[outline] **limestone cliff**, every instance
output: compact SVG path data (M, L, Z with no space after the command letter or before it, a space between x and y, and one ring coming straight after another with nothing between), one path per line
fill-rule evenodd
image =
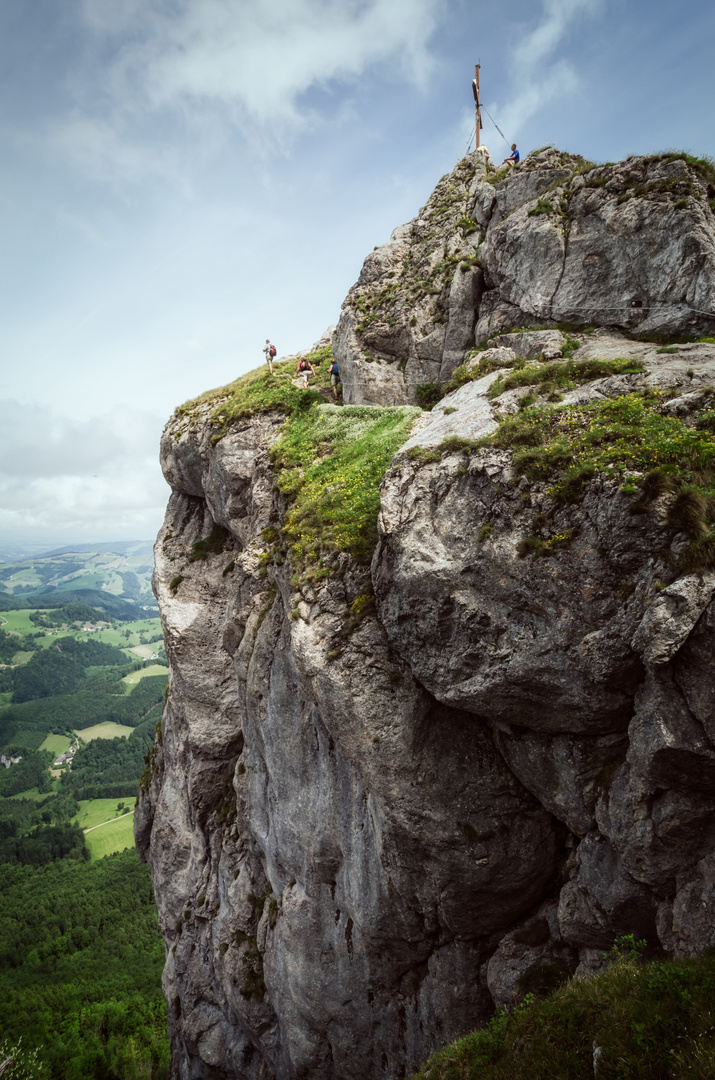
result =
M633 932L667 954L688 954L715 944L715 704L712 682L715 614L714 343L705 341L665 346L624 337L622 329L696 336L715 326L715 224L707 175L683 158L638 159L589 171L577 160L548 150L491 184L473 157L444 179L418 219L369 256L333 336L348 406L340 408L260 373L177 411L162 437L162 463L172 494L157 545L155 580L171 671L167 705L142 784L135 820L137 847L150 864L167 952L165 983L176 1077L344 1080L406 1076L439 1045L486 1020L497 1005L595 969L616 935ZM334 516L343 489L365 527ZM348 482L336 457L341 438L357 462ZM438 402L430 413L407 407L431 385ZM369 501L382 473L377 534Z

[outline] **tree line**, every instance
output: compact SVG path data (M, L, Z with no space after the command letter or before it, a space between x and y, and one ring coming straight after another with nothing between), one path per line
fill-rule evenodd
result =
M164 950L159 932L150 876L133 851L125 851L91 863L66 858L43 866L0 864L0 1031L12 1044L22 1037L25 1044L38 1047L36 1077L45 1080L167 1080L169 1069L166 1005L160 990Z

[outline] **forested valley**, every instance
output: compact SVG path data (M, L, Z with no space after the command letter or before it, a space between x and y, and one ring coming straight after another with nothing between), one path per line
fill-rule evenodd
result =
M71 598L59 605L56 595L50 600L0 597L0 1063L13 1059L2 1080L160 1080L169 1074L169 1050L161 978L164 956L149 873L134 852L132 826L135 797L163 707L168 676L158 620L141 618L142 612L114 597L101 609Z

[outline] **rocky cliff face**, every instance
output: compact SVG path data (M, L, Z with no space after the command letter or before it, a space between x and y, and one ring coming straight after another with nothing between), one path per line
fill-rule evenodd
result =
M712 482L715 345L705 342L666 347L629 340L613 326L700 331L714 326L715 231L705 179L685 161L632 161L575 176L575 160L547 151L492 186L469 158L441 182L424 212L370 257L346 304L334 339L347 400L388 405L412 400L425 382L453 386L430 413L404 412L412 427L382 481L378 542L370 565L333 546L319 572L307 570L303 548L280 543L290 506L274 451L286 427L285 410L226 409L233 390L179 411L163 433L162 461L172 494L157 545L155 580L171 668L169 695L134 817L138 849L150 864L167 952L165 979L176 1077L339 1080L404 1077L441 1044L486 1020L495 1006L597 968L616 935L632 932L667 954L683 955L715 944L715 698L712 688L715 592ZM319 405L310 413L326 424L334 414L364 423L381 411ZM611 326L593 333L522 328L565 318ZM467 350L499 329L515 329L472 357Z
M681 157L633 158L615 165L592 167L581 158L549 149L530 156L518 170L485 173L484 165L474 153L443 178L418 216L367 257L359 278L344 303L334 343L347 402L382 404L415 401L416 386L432 382L447 383L471 346L505 330L566 322L594 326L611 325L648 335L712 333L715 322L715 229L709 201L715 198L715 173L695 168Z

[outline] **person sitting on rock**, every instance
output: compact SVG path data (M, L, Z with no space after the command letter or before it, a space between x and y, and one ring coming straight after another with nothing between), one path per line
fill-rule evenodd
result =
M520 160L520 156L517 149L517 145L515 143L511 145L512 154L503 160L502 165L506 165L511 166L518 164Z
M480 145L477 149L477 153L481 154L484 160L485 166L487 172L489 171L489 167L492 162L491 154L488 149L485 145Z
M306 358L301 358L298 362L296 371L299 378L301 378L304 388L308 388L308 381L309 375L315 376L315 372L310 361Z

